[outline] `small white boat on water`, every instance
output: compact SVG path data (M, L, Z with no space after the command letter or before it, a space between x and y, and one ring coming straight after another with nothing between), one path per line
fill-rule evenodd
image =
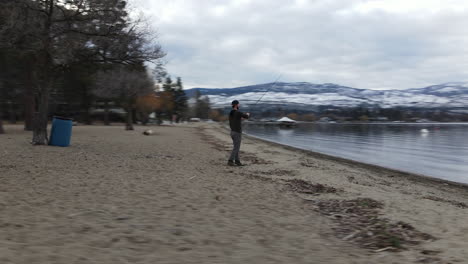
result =
M429 133L429 130L427 129L421 129L420 132L424 134Z
M277 120L278 124L282 127L293 127L297 125L297 121L294 120L287 117L282 117L282 118Z

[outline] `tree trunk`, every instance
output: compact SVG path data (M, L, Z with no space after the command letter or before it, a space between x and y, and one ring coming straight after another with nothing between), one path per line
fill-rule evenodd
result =
M2 117L3 119L1 112L0 113L0 134L4 134L5 132L3 126L3 121Z
M34 145L46 145L48 142L47 131L48 117L49 95L49 89L47 85L46 87L42 87L38 103L38 109L39 111L35 113L34 118L33 138L32 143Z
M126 130L134 130L133 125L133 121L132 119L133 115L132 111L133 112L131 107L128 107L127 111L127 115Z
M157 124L160 125L162 124L162 116L161 118L162 112L156 112Z
M109 118L109 105L107 99L104 104L104 124L106 125L110 125Z
M140 119L142 120L142 124L145 125L147 125L149 121L149 114L145 112L140 112Z
M81 98L83 105L82 103L82 108L85 110L84 113L83 119L85 124L88 125L92 125L91 111L91 107L93 106L92 100L89 95L88 92L88 87L84 86L82 86L82 100Z
M51 34L51 30L53 21L54 9L56 2L54 1L45 1L46 8L49 12L46 12L47 18L42 41L43 49L38 53L39 57L36 65L41 65L41 68L36 69L42 72L43 80L39 85L38 101L38 112L35 113L34 117L33 138L31 143L34 145L44 145L48 144L47 129L48 119L49 101L50 93L53 81L53 59L50 52L53 51L53 42Z
M9 120L10 124L16 124L16 113L14 105L14 104L15 103L10 101L8 105L9 105Z
M87 125L92 125L92 122L90 112L90 107L86 105L85 107L84 105L85 110L83 114L83 119L82 117L83 123L85 123Z
M24 109L24 122L25 120L24 126L24 130L28 131L32 131L33 129L33 119L34 115L35 103L33 91L30 90L32 89L28 89L25 93L25 95L23 99Z
M137 124L137 120L138 120L137 116L136 109L132 109L132 118L133 124Z
M23 100L24 124L24 131L33 131L33 122L34 114L36 106L35 97L34 93L37 80L34 68L35 66L35 61L32 57L25 61L27 62L26 72L24 76L25 82L25 86L24 88L22 102Z

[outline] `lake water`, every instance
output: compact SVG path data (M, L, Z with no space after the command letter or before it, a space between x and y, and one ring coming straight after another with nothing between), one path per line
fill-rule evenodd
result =
M468 183L468 124L464 123L404 124L400 123L384 124L300 124L295 128L281 128L274 126L257 125L249 124L244 127L245 133L267 140L299 148L336 156L404 171L416 173L457 182Z

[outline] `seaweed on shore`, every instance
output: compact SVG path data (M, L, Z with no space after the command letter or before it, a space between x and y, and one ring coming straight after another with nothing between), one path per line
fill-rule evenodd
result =
M286 180L286 183L293 191L301 193L319 195L317 194L326 193L337 193L338 191L336 188L317 183L318 184L314 184L300 179L293 179L291 180Z
M240 158L244 161L246 161L251 164L264 165L274 164L274 162L268 161L258 157L252 154L248 153L243 153L242 157Z
M382 203L369 198L360 198L351 200L330 200L312 201L316 206L317 211L333 219L338 225L333 229L338 237L344 240L353 242L362 247L374 250L377 252L385 250L396 251L404 249L408 245L415 245L425 241L435 239L431 235L418 231L411 225L402 221L392 222L388 219L380 217L379 209L383 207Z
M434 196L430 196L430 195L428 196L424 196L421 198L426 199L441 202L448 203L455 206L463 209L467 209L468 207L467 203L455 201L454 200L450 200Z
M246 176L250 179L253 179L265 182L275 182L277 181L271 178L267 177L261 175L253 174L240 173L240 175Z
M279 177L284 176L292 176L297 175L298 172L296 171L284 169L271 169L273 170L263 171L258 171L257 173L264 175L268 175L279 176Z
M309 160L304 160L300 162L300 165L305 167L314 168L320 168L320 165Z

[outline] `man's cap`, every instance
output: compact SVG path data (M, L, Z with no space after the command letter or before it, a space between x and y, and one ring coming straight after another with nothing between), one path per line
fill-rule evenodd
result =
M239 101L238 100L234 100L234 102L233 100L231 104L234 106L234 105L238 105L239 103Z

